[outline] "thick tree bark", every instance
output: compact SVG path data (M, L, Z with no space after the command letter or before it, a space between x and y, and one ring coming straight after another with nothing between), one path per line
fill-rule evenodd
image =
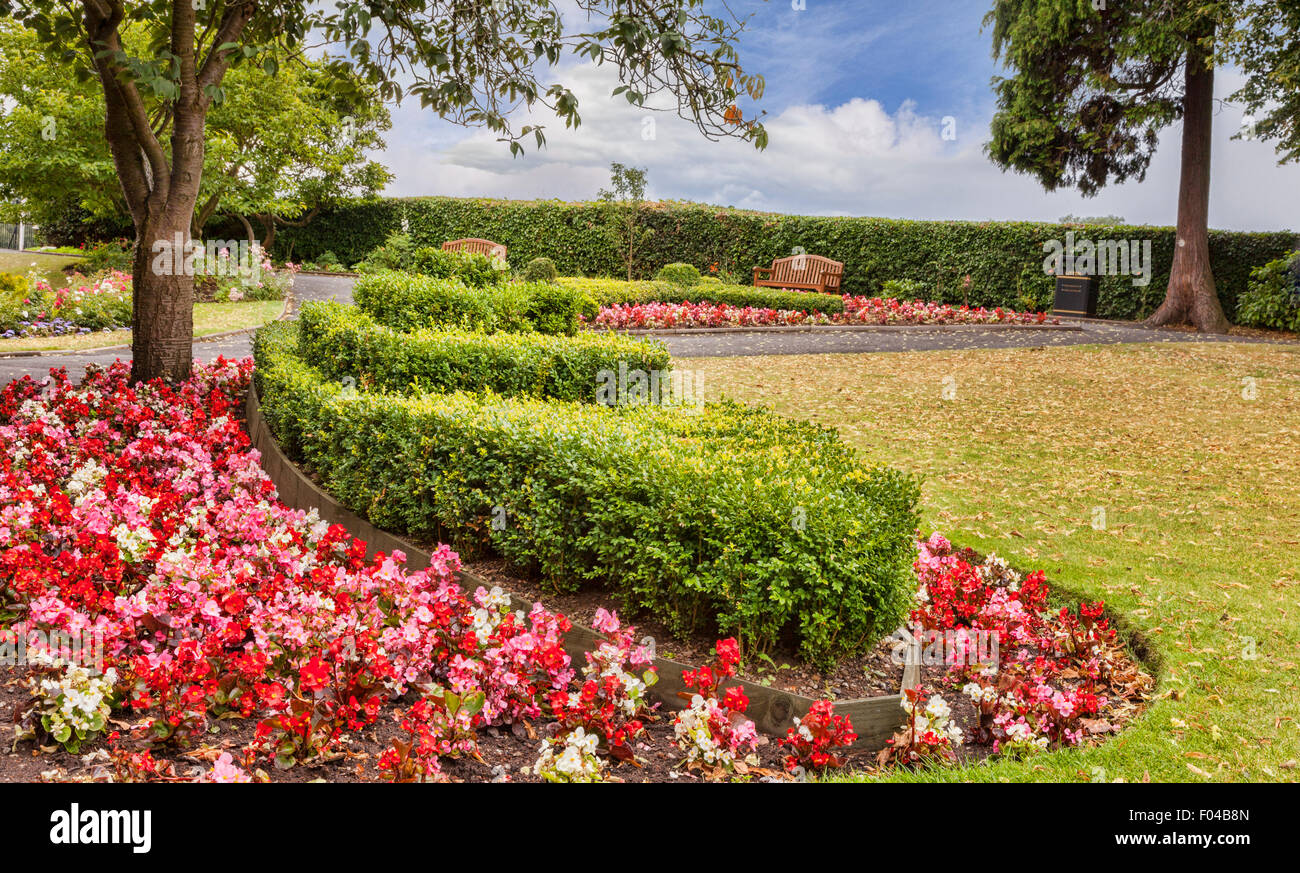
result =
M1208 215L1210 184L1210 163L1212 139L1214 70L1202 48L1194 46L1189 52L1186 64L1180 186L1177 222L1177 240L1166 297L1161 305L1145 322L1149 327L1190 322L1202 332L1225 333L1229 326L1218 298L1209 255L1208 234Z
M105 94L105 133L136 229L136 246L133 258L133 381L145 381L156 378L179 382L190 375L192 359L192 316L194 281L189 254L203 165L205 124L210 100L204 89L219 84L230 65L233 52L219 48L236 42L257 9L255 0L227 6L208 55L200 68L195 43L196 11L190 0L176 0L171 5L170 52L178 68L178 95L167 108L166 120L171 125L170 157L159 140L164 123L155 131L137 87L114 53L121 50L119 27L127 14L123 0L83 0L86 43ZM170 257L157 258L164 246Z
M190 216L172 215L138 229L133 264L133 298L132 377L136 382L156 378L177 381L188 378L192 363L194 280L184 269L190 242ZM154 251L155 242L161 242L171 249L169 257L157 258ZM177 239L181 239L181 247L174 246Z

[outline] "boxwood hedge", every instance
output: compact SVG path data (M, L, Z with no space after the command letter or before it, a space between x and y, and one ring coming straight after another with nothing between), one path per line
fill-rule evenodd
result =
M640 217L650 231L633 272L646 279L667 263L688 262L707 272L731 273L747 284L751 270L801 248L845 262L844 292L877 295L886 279L906 279L924 283L929 300L1026 309L1032 298L1040 309L1051 304L1051 286L1043 271L1044 242L1063 239L1070 229L1082 240L1152 240L1154 277L1147 286L1134 286L1130 277L1110 276L1100 278L1099 316L1113 318L1139 318L1151 313L1163 298L1177 238L1173 227L1076 225L1031 222L915 221L878 218L785 215L675 202L644 205ZM486 237L509 247L511 263L523 264L536 257L553 258L561 275L614 276L627 273L618 249L603 228L607 219L600 202L520 201L428 197L344 202L301 228L286 228L277 238L277 255L309 259L330 250L349 263L362 258L405 220L420 246L468 236ZM1287 255L1297 242L1295 232L1257 233L1211 231L1211 261L1220 296L1228 316L1234 316L1237 297L1247 289L1251 269Z
M407 334L385 327L354 306L331 302L311 302L303 305L300 316L299 348L305 359L316 362L323 375L334 380L350 376L361 386L387 392L402 392L415 388L427 391L488 390L507 395L523 395L594 403L602 371L668 371L672 358L659 340L636 340L606 333L585 332L571 338L535 333L506 333L486 334L455 330L423 330Z
M505 331L573 335L579 330L579 315L595 316L596 306L588 296L573 288L547 282L516 282L478 287L468 285L457 278L441 278L396 271L380 271L362 276L355 283L353 294L356 305L387 326L402 330L442 326L489 332Z
M723 284L717 281L703 281L693 286L687 287L664 281L628 281L616 279L578 278L565 277L558 280L561 285L583 292L599 305L630 304L653 302L675 303L692 302L722 303L742 307L746 306L808 311L832 314L842 312L844 308L843 297L837 294L809 293Z
M379 526L471 550L485 545L538 574L556 590L603 585L629 609L650 611L681 633L695 629L737 635L752 652L792 643L809 659L822 665L869 645L899 624L910 605L919 484L901 471L862 465L831 429L732 404L711 404L693 414L657 406L621 407L469 392L388 394L349 390L307 362L310 353L300 348L297 323L264 328L255 339L256 379L266 419L289 454L311 465L332 495Z

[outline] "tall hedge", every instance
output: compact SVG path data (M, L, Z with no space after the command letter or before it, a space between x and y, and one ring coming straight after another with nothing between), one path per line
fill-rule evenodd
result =
M733 274L748 284L752 269L800 248L845 262L844 291L857 294L876 294L887 279L925 281L936 301L1019 307L1027 295L1037 296L1040 306L1050 305L1050 287L1042 269L1044 241L1063 240L1067 230L1091 240L1152 240L1153 280L1146 287L1135 287L1129 277L1102 277L1099 310L1102 317L1137 318L1150 313L1163 298L1176 238L1173 227L1084 226L1021 222L919 221L874 218L783 215L675 202L646 205L644 223L653 230L633 271L646 279L667 263L684 262ZM436 245L459 237L485 237L508 246L511 265L522 265L539 256L553 259L562 275L603 276L626 274L616 250L601 229L604 220L599 204L555 201L510 201L430 197L350 202L319 216L303 229L287 228L276 240L277 255L304 259L332 251L348 264L359 260L405 220L418 245ZM1234 315L1237 297L1247 289L1250 270L1284 255L1296 245L1295 232L1251 233L1213 231L1210 240L1212 263L1226 313ZM963 280L972 277L968 292Z

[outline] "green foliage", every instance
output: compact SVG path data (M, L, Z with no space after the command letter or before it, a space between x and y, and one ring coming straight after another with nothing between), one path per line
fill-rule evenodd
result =
M524 269L522 276L525 281L534 282L554 282L558 277L558 271L553 260L545 257L540 257L530 260Z
M400 230L393 230L384 238L383 242L375 246L366 253L363 258L358 259L357 270L364 272L391 270L409 271L413 268L416 246L410 234Z
M458 278L467 285L480 287L502 283L506 277L505 265L498 259L480 253L445 251L438 247L429 246L416 249L411 260L410 271L435 278Z
M1238 319L1244 325L1278 329L1300 332L1300 252L1288 258L1277 259L1253 271L1249 289L1239 300Z
M970 305L1015 307L1026 290L1021 276L1028 270L1043 276L1044 242L1064 240L1067 229L1094 240L1153 240L1153 276L1149 286L1136 286L1125 276L1099 276L1099 317L1135 320L1149 315L1163 299L1176 242L1174 228L1141 226L1089 227L1085 235L1059 224L1020 222L913 221L891 219L781 215L688 204L646 204L642 219L657 232L647 241L641 264L661 264L678 261L718 266L719 272L741 273L747 281L753 268L790 254L796 246L846 263L842 290L852 294L880 294L885 279L927 282L927 299L956 304L963 302L962 277L972 275ZM520 263L539 256L553 258L562 276L611 276L625 273L619 253L599 231L604 217L599 204L552 201L502 201L437 197L350 203L321 215L307 229L285 229L277 245L292 242L303 258L330 249L349 260L359 259L407 217L413 238L422 246L466 236L484 236L508 246ZM1221 302L1230 318L1254 268L1289 253L1297 242L1294 232L1254 233L1210 231L1210 257Z
M881 295L888 298L896 298L900 300L928 300L932 294L933 288L925 282L912 279L901 279L897 280L887 280L882 283Z
M999 105L992 122L988 154L999 166L1032 175L1048 190L1074 186L1089 196L1111 181L1143 177L1157 146L1159 130L1182 117L1182 94L1169 83L1181 79L1181 68L1191 45L1214 33L1215 4L1171 4L1158 0L1135 0L1106 4L1104 10L1089 2L1042 2L1038 0L996 0L984 23L991 26L994 56L1005 64L1012 75L993 79Z
M534 331L550 334L576 334L580 324L579 315L594 317L596 307L588 295L579 290L550 283L509 283L479 287L468 286L458 278L443 279L394 271L383 271L362 276L353 288L356 305L385 325L400 330L442 326L492 333L498 331Z
M736 634L750 650L762 651L792 639L806 657L824 665L866 646L897 626L911 606L913 543L919 489L914 479L891 469L864 467L831 428L779 418L765 410L720 403L690 412L653 405L625 407L467 393L384 394L346 389L308 364L296 349L298 325L290 323L261 330L255 343L256 377L266 419L287 451L312 465L333 495L380 526L473 549L488 546L518 564L534 568L554 590L598 585L612 590L628 608L652 612L675 629Z
M337 380L350 375L358 385L382 392L488 390L507 396L521 395L589 403L596 401L602 371L617 373L619 369L668 372L672 363L667 349L657 340L635 340L605 333L582 333L573 338L534 333L498 333L490 335L453 330L426 330L404 334L383 326L355 307L335 303L310 302L300 312L299 350L305 360L315 361L325 377Z
M666 265L660 269L655 276L656 280L688 288L699 284L701 280L700 271L694 265L679 262Z
M646 169L627 166L618 162L611 162L611 189L600 189L599 200L604 211L605 231L608 235L614 249L618 252L628 280L632 280L637 270L638 255L644 245L655 231L645 226L642 217L647 179Z
M84 256L73 268L78 272L88 275L93 275L108 270L114 270L131 273L133 245L128 240L115 240L94 244L86 248Z
M721 303L736 306L762 307L834 314L843 311L844 303L841 295L797 292L766 288L727 285L717 281L700 283L692 288L660 281L625 282L617 279L587 279L566 277L559 280L560 284L584 292L599 306L656 302L672 303L693 302Z
M221 100L213 106L207 120L202 181L195 223L202 231L216 215L260 216L265 224L281 219L300 219L311 210L346 197L375 195L392 177L385 169L366 157L369 150L383 148L382 132L390 127L389 111L372 91L352 97L342 96L347 72L325 59L306 58L299 52L292 63L278 64L273 74L260 64L243 64L226 73ZM36 33L0 20L0 96L16 100L16 111L0 121L0 189L29 202L34 221L57 229L71 210L84 219L124 223L118 234L130 227L130 217L104 132L105 105L99 78L78 76L78 67L60 52L47 51ZM142 55L148 52L147 25L129 19L122 27L122 40L128 51ZM169 136L167 102L146 90L144 97L149 113L160 120L160 139ZM220 228L228 238L243 238L242 226L234 221Z
M27 295L29 283L25 277L14 274L0 272L0 301L11 301L16 300L20 302Z

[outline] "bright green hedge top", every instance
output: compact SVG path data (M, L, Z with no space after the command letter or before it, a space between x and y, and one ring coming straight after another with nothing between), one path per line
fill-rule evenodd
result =
M379 391L402 392L413 389L427 391L488 390L505 395L523 395L595 403L606 374L633 371L669 371L672 358L661 341L634 339L602 332L583 332L572 338L535 333L505 333L485 334L452 329L427 329L405 334L384 326L356 307L334 302L313 302L301 307L299 349L304 359L315 362L326 377L337 380L351 375L359 385Z
M844 305L842 295L811 293L725 284L718 281L703 281L693 286L684 286L665 281L628 281L616 279L562 277L558 281L561 285L584 293L601 306L655 302L668 303L719 303L742 307L755 307L835 314L843 311Z
M361 276L355 283L353 294L356 305L385 325L401 330L443 326L486 332L530 332L575 335L580 327L579 315L594 317L597 308L587 296L571 288L547 282L514 282L478 287L468 285L457 278L442 278L395 271L380 271Z

